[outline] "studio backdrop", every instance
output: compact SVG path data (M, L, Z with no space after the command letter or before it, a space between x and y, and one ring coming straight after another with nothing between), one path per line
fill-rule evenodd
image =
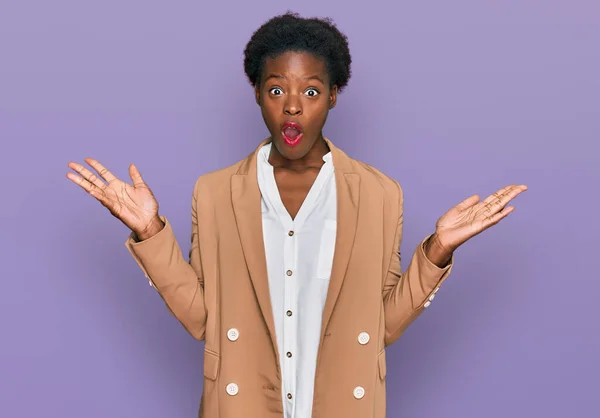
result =
M231 2L108 0L101 1L0 1L0 285L0 416L8 418L51 417L72 418L195 417L202 390L203 343L194 340L168 311L123 244L129 231L102 206L66 178L68 162L94 157L128 182L128 164L135 163L154 192L185 253L190 247L192 189L197 176L230 165L249 154L268 134L243 71L243 48L255 29L271 17L291 10L306 16L329 16L348 37L353 60L352 78L329 117L324 134L349 155L374 166L401 182L405 195L403 267L442 214L471 194L486 196L509 183L526 184L530 189L514 201L516 211L491 230L469 241L456 252L454 271L431 305L388 351L388 417L490 418L521 417L567 418L600 416L597 405L600 353L598 252L599 245L600 31L600 7L596 1L439 1L421 2L277 1Z

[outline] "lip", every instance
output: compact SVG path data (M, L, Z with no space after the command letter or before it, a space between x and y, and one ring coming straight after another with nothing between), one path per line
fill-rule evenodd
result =
M286 144L290 146L294 146L298 144L301 140L303 136L303 129L301 125L297 123L290 121L286 121L283 125L281 130L282 134L282 136ZM299 133L297 137L292 139L287 137L284 132L286 128L292 128L296 129Z
M301 125L295 122L290 121L286 121L283 125L282 127L282 131L289 127L298 130L301 134L303 131L303 129Z

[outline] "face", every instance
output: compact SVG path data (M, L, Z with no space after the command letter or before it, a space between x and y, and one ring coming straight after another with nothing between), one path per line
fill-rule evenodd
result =
M255 88L256 100L259 105L279 158L295 160L299 163L303 160L319 160L328 150L322 136L322 129L326 121L329 110L335 106L337 94L337 86L331 86L325 62L308 53L298 52L287 52L275 58L268 58L264 66L260 82Z

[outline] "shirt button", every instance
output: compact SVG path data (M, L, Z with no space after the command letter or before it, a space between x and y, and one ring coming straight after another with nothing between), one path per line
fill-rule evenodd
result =
M430 306L431 303L432 302L428 301L424 304L424 308L428 308L426 307Z
M291 270L287 270L286 274L289 276L293 275L292 274L292 271Z
M288 317L292 316L292 311L290 310L289 309L286 313Z
M364 397L365 393L364 387L358 386L354 388L353 394L356 399L360 399Z
M237 395L237 394L239 390L238 385L234 383L231 383L227 385L226 390L229 395L233 396Z
M287 393L287 397L288 399L292 399L292 394L291 393Z
M432 301L435 297L435 293L433 294L431 294L429 298L429 301Z
M291 358L292 357L292 353L291 352L287 352L286 354L288 358Z
M358 342L362 345L364 345L368 343L370 339L370 337L368 333L366 332L361 332L358 337Z
M229 340L232 341L236 341L239 337L239 332L236 328L232 328L228 330L227 335Z
M293 236L294 235L294 231L290 230L288 233L289 236Z

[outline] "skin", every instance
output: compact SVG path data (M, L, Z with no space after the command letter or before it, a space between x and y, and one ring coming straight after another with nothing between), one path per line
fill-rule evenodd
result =
M268 161L273 165L275 178L282 201L292 219L296 216L323 163L322 158L329 150L323 138L322 131L330 109L336 106L338 87L331 84L325 62L308 53L296 52L287 52L277 57L266 60L259 83L255 87L255 99L260 108L265 123L270 133L273 144ZM287 120L297 123L303 127L303 137L297 145L291 146L284 141L282 134L282 126Z
M322 129L327 119L328 113L336 104L338 87L331 84L324 62L310 54L298 52L287 52L275 58L271 58L266 61L260 81L255 87L254 94L273 142L269 161L274 167L275 178L284 204L293 219L296 215L323 163L322 158L329 150L323 138ZM82 188L109 210L112 215L120 220L137 235L139 240L147 239L161 231L164 226L158 215L159 204L134 163L129 166L129 172L133 185L117 178L99 162L87 157L85 161L94 169L94 173L76 162L69 162L68 166L78 174L67 172L67 178ZM454 251L470 239L498 223L515 210L513 206L507 206L515 197L527 190L527 186L513 184L502 188L481 201L479 195L472 195L449 210L437 220L434 232L425 244L425 253L428 259L441 268L447 265ZM304 135L299 144L293 147L286 144L283 139L281 129L284 121L293 121L302 125Z
M330 86L330 80L324 61L308 53L288 52L274 58L268 58L265 63L260 81L255 87L255 102L260 106L263 119L271 135L274 145L270 157L271 164L302 172L307 166L322 166L322 158L329 150L323 138L322 131L330 109L336 107L338 86ZM297 146L288 146L281 136L282 124L287 121L294 121L303 127L303 138Z

